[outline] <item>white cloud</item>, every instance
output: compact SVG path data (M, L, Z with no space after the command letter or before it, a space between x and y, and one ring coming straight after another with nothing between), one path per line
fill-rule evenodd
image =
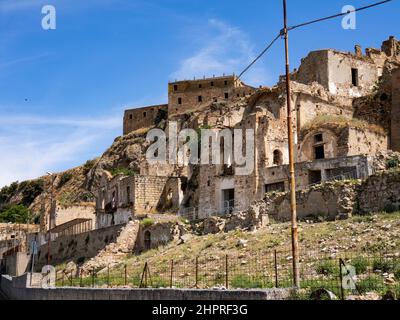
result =
M43 5L44 1L42 0L3 0L0 4L0 12L7 13L9 13L15 11L21 11L26 10Z
M212 19L208 21L207 28L202 36L195 40L200 43L200 48L191 56L182 61L178 70L170 76L174 79L191 79L194 77L199 78L205 76L220 75L224 74L240 73L245 66L253 60L256 55L248 35L239 28L231 26L219 20ZM259 65L255 65L243 79L253 85L265 83L268 77L266 71Z
M71 164L79 165L91 157L100 155L103 150L111 143L115 136L119 134L122 121L120 117L80 119L72 119L20 116L0 116L0 148L1 152L0 161L0 186L5 185L17 180L21 181L41 176L47 171L56 171L71 168Z
M41 54L23 57L7 61L0 63L0 69L9 67L22 63L30 62L48 57L51 54L45 53Z

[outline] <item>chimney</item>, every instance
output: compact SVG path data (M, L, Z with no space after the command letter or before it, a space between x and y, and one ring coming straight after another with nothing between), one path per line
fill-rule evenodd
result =
M362 47L360 45L356 45L355 48L355 53L357 57L362 57L363 55L362 51Z

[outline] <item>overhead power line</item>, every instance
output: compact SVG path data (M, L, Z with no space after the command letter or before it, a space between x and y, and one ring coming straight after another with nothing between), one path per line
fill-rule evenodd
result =
M278 34L274 39L251 63L239 74L238 78L242 78L240 77L246 72L262 57L273 45L279 38L281 35L282 34Z
M347 11L347 12L337 14L322 18L317 19L296 25L288 27L287 30L289 31L302 27L313 24L340 17L347 15L350 13L357 12L375 7L388 3L388 2L392 2L394 0L384 0L386 1L381 1L373 4ZM239 74L238 78L240 78L244 74L263 56L284 33L284 30L281 30L280 32L271 42L253 61Z
M288 31L289 31L305 26L324 21L331 19L332 19L347 15L350 13L356 12L372 8L392 1L394 0L386 0L384 1L380 1L380 2L369 5L352 10L350 10L346 12L337 14L322 18L299 24L294 26L288 27Z

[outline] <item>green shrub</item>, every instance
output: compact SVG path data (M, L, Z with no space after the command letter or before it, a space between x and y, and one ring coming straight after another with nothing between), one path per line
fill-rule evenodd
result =
M378 292L383 290L385 286L382 277L375 275L373 275L368 277L357 282L357 287L358 291L362 294L368 292Z
M38 195L39 196L44 190L44 181L40 179L38 180L30 181L26 181L20 184L19 189L20 190L22 190L22 204L28 207L31 205Z
M60 180L58 184L58 188L59 188L63 187L66 183L70 181L72 178L73 177L71 173L65 172L61 175L61 176Z
M387 161L387 168L389 169L396 168L400 166L400 158L397 156L395 156L393 157Z
M154 220L150 218L146 218L144 219L143 219L141 223L143 227L149 227L153 225L154 224Z
M384 258L380 258L373 261L373 270L379 270L385 273L387 272L391 272L393 269L393 265L391 261L383 259Z
M361 274L366 272L369 264L367 259L366 259L362 257L358 257L353 259L352 258L351 264L355 269L357 275Z
M168 118L168 111L163 109L159 109L156 116L154 121L154 125L156 125L156 126L160 124L163 120L167 120Z
M13 205L8 208L4 211L0 213L0 222L9 223L7 222L16 223L29 223L32 217L32 214L28 208L23 205Z
M384 206L384 208L383 208L386 213L393 213L398 211L399 210L399 206L397 204L390 202L386 202Z
M11 196L17 191L19 186L18 182L14 182L8 186L4 186L0 191L0 204L2 204L8 201Z
M137 174L137 171L133 169L129 168L122 167L118 167L111 170L111 174L114 176L119 175L129 176L133 176L133 175Z
M325 276L339 274L339 264L333 261L322 261L316 266L316 270L318 274L327 275Z
M400 261L397 261L394 266L394 272L393 270L396 279L399 281L400 281Z
M274 284L266 281L260 276L238 275L235 275L230 281L230 286L233 288L256 289L254 288L270 288L274 287Z
M87 160L85 164L83 166L83 172L85 175L93 168L95 164L95 160Z

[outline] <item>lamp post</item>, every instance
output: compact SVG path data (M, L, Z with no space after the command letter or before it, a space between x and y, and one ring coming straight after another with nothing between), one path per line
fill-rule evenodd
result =
M53 174L49 172L47 172L47 176L48 174L51 178L51 185L50 202L49 221L48 241L48 247L47 264L50 265L51 259L51 239L52 219L52 213L54 208L53 204L54 200L54 182L56 178L57 177Z

